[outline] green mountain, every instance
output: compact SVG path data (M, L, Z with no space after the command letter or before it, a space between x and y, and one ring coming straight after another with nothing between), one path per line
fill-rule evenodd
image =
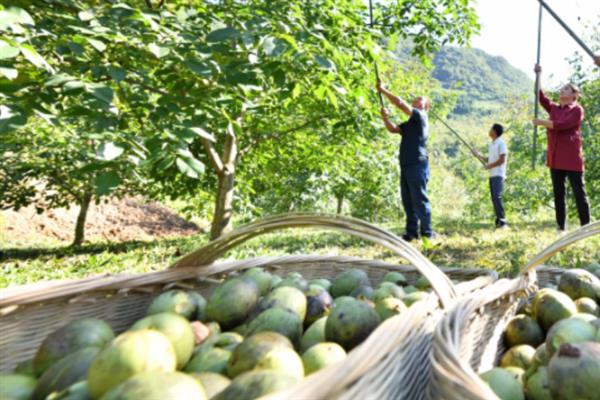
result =
M533 82L524 72L512 66L502 57L493 56L479 49L458 47L445 47L435 55L433 60L434 68L432 75L446 88L457 89L461 92L454 113L462 115L469 114L488 115L498 108L509 102L513 97L532 96Z

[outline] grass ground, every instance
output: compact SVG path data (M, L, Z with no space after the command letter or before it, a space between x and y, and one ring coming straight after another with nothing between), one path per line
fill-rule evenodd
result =
M0 287L21 285L42 280L76 278L105 273L140 273L164 269L180 257L207 242L206 234L148 242L103 243L89 243L78 249L70 248L55 242L24 243L16 239L0 235ZM506 276L514 276L527 261L557 238L552 221L514 224L509 230L493 231L489 225L461 220L451 220L436 224L441 235L439 244L432 248L424 247L422 243L414 244L437 265L493 269ZM357 239L328 232L289 230L255 239L231 251L226 257L239 259L253 256L307 253L346 255L397 262L403 262L399 258L378 246L374 246ZM546 264L568 267L577 267L600 261L600 238L592 238L561 252ZM402 229L396 225L387 225L393 232L400 233Z

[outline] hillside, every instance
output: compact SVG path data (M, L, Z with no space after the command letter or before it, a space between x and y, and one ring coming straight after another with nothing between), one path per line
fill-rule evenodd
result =
M463 116L488 116L508 102L511 98L532 95L533 82L524 72L512 66L503 57L493 56L480 49L449 46L443 48L435 54L432 60L433 69L431 77L438 80L443 88L456 90L459 94L456 108L452 114L456 117ZM396 51L396 58L401 62L407 60L419 61L411 55L411 45L405 41L400 41Z
M455 112L457 114L487 114L510 98L516 96L529 96L531 92L533 83L524 72L512 66L502 57L493 56L481 50L472 48L445 47L435 55L433 60L434 68L432 76L441 82L443 87L457 89L463 92L464 96L460 96Z

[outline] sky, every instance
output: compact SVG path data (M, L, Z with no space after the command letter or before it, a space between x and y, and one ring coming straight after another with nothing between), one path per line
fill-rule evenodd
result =
M539 4L536 0L477 0L475 6L481 27L480 35L471 39L471 47L479 48L495 56L502 56L512 65L522 70L535 80L533 69L536 59ZM593 67L593 61L545 9L542 18L542 43L541 50L542 82L555 86L568 80L570 68L566 58L571 56L578 50L583 54L586 67ZM546 0L546 2L580 38L584 39L584 23L600 25L600 0ZM593 48L593 44L585 41L588 47Z

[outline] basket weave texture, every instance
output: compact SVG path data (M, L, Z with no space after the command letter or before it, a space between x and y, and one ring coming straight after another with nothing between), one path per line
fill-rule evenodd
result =
M600 234L600 221L580 228L561 238L541 252L523 267L521 275L514 279L502 279L484 288L464 296L447 314L436 327L432 352L433 374L427 393L427 399L470 400L489 400L498 398L490 388L478 375L494 367L506 349L503 342L503 332L509 320L515 316L520 306L540 288L557 285L564 268L540 267L542 263L563 249L581 240Z
M253 267L262 267L277 275L299 272L307 279L318 278L332 278L345 269L356 268L364 270L372 282L380 282L388 271L401 271L411 284L424 274L434 290L424 301L414 304L406 313L387 320L377 328L365 342L350 353L346 362L334 365L310 376L288 391L273 396L283 398L307 398L314 399L338 397L353 398L359 395L379 393L377 398L398 398L397 394L407 393L409 398L423 398L430 371L429 352L435 323L458 298L495 281L496 274L489 270L449 268L439 269L414 248L393 234L375 226L356 219L309 214L295 214L268 218L242 227L183 257L170 268L163 271L133 275L107 275L77 280L45 282L0 291L0 372L11 371L18 363L30 359L43 339L54 330L74 319L93 317L103 319L112 326L116 333L124 331L134 322L144 316L147 308L152 299L163 291L175 288L195 289L208 298L216 285L229 275ZM318 255L290 255L275 257L259 257L242 260L214 262L230 249L257 236L282 229L298 227L328 229L348 234L380 245L413 264L409 266L351 257ZM454 286L451 280L463 282Z

